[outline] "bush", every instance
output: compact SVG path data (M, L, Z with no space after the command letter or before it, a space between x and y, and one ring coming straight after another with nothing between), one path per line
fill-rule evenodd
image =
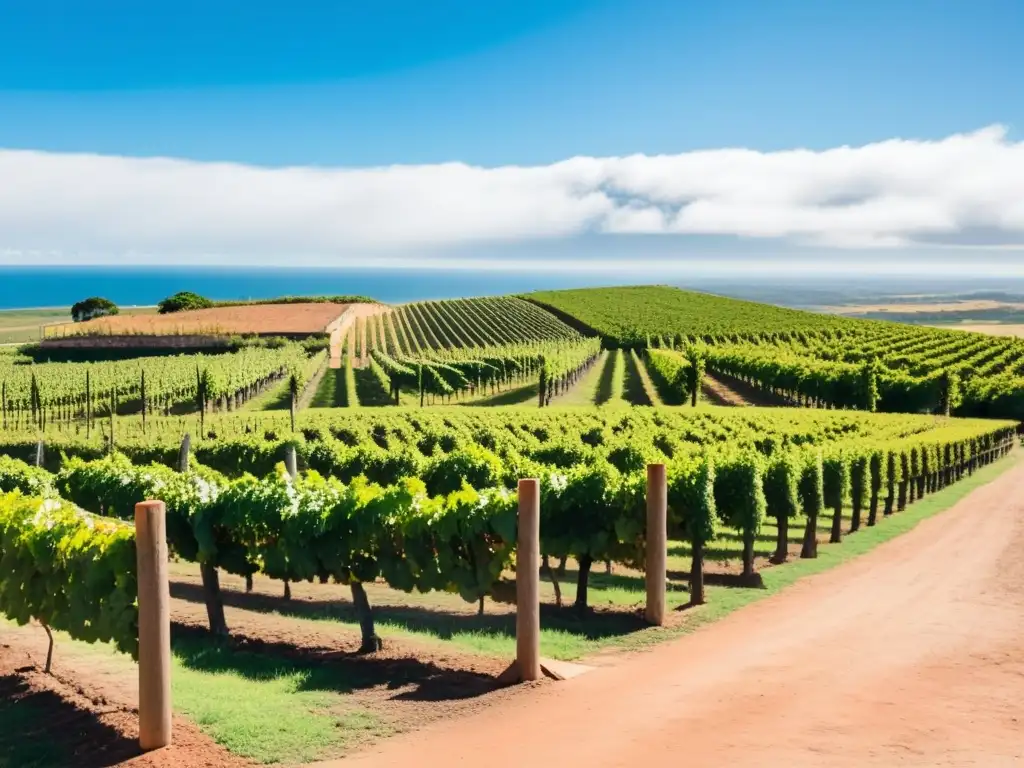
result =
M71 309L71 315L74 322L84 322L95 318L119 314L119 309L116 304L106 298L98 297L91 297L74 304Z
M165 314L199 309L210 308L214 306L214 302L204 297L192 292L186 291L182 291L162 300L158 305L158 310L160 314Z

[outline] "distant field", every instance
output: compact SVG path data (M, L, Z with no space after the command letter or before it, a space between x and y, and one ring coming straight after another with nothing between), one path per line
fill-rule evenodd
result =
M941 312L970 312L999 310L1003 309L1008 310L1020 311L1024 310L1024 303L989 300L953 300L928 303L912 302L897 302L870 304L854 304L835 306L825 306L818 308L822 311L835 314L859 314L881 312L915 314Z
M351 305L323 303L297 304L245 305L205 309L160 315L151 310L146 317L123 313L116 316L99 318L87 322L55 326L48 330L48 335L177 335L182 334L321 333Z
M951 299L947 301L895 301L891 303L877 302L818 307L820 311L857 319L885 320L893 322L940 327L957 330L970 330L993 335L1018 335L1016 331L1000 330L1024 325L1024 302L989 299Z
M41 325L57 323L71 323L70 307L56 308L25 309L13 310L0 310L0 344L28 343L39 340ZM152 314L156 312L156 307L121 307L121 315L135 315Z
M966 323L944 324L936 324L932 326L949 330L954 330L967 331L995 336L1011 336L1024 338L1024 324L1010 324L990 323Z

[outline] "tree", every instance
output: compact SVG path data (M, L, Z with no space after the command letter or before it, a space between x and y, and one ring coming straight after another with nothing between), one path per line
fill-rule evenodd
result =
M165 314L184 311L210 308L214 306L214 302L209 299L192 292L186 291L182 291L162 300L158 305L158 310L160 314Z
M74 322L81 322L90 320L99 317L115 315L119 314L119 309L116 304L106 298L98 297L91 297L74 304L71 309L71 315Z

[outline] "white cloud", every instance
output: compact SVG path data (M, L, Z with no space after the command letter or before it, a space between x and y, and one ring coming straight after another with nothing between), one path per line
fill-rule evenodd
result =
M209 254L240 261L256 256L285 258L313 255L326 261L343 254L372 255L478 243L561 237L591 232L726 235L840 247L896 247L914 244L1024 246L1024 144L1009 141L1004 128L993 127L936 141L893 140L854 148L768 152L732 149L614 158L574 158L547 166L482 168L457 163L365 169L264 168L234 164L0 150L0 254L93 254L145 254L169 259Z

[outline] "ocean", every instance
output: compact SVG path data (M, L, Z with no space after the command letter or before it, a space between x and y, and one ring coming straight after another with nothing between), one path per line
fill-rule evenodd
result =
M271 298L288 295L330 295L347 294L366 295L387 303L446 298L497 295L543 289L621 284L623 278L595 280L584 274L533 274L522 272L379 269L96 267L22 267L0 266L0 309L65 307L90 296L102 296L124 307L152 305L175 292L189 290L215 300L238 300Z
M0 310L69 306L86 297L103 296L122 306L151 306L177 291L189 290L215 300L245 300L285 296L354 294L369 296L389 304L421 300L498 295L545 289L660 283L786 306L810 307L862 301L868 298L904 293L964 294L974 291L1014 292L1014 301L1024 301L1024 281L1019 279L903 277L881 276L780 275L769 278L735 272L727 276L709 277L686 276L677 269L660 274L579 269L575 272L535 271L341 268L192 267L134 267L0 266Z

